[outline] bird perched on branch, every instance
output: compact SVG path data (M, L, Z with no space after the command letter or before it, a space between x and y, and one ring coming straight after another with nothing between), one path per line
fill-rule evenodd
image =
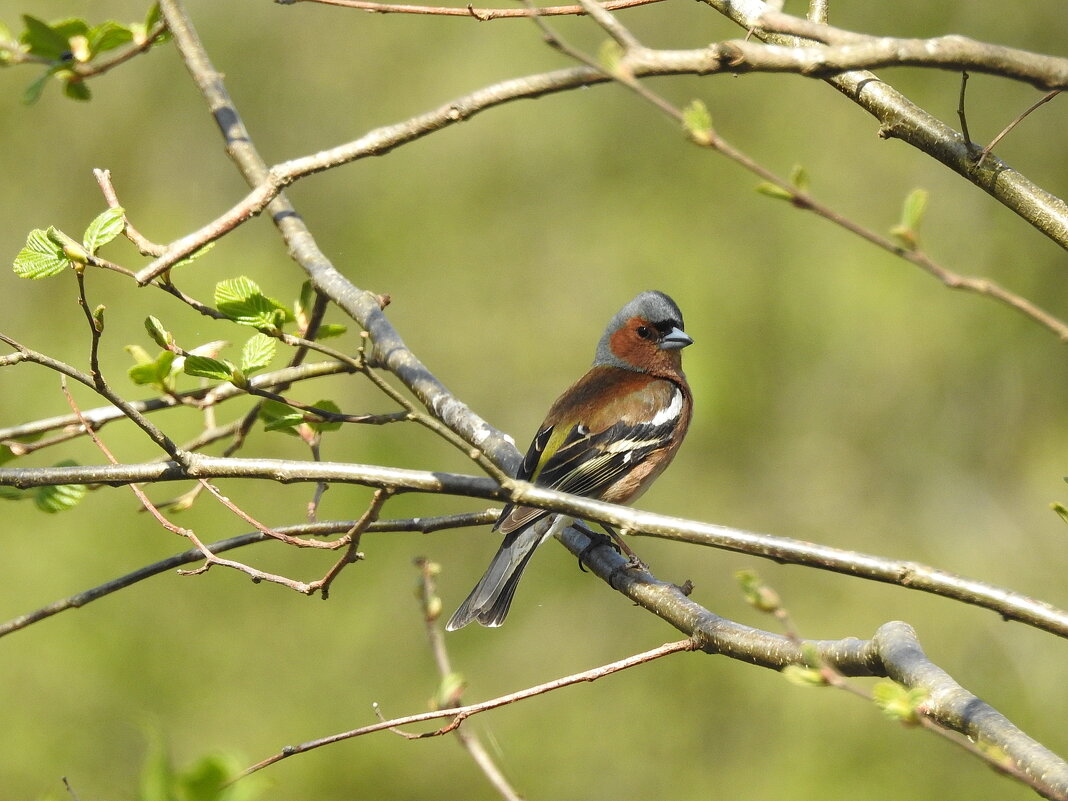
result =
M663 292L646 291L629 302L611 319L598 345L593 367L554 403L528 450L516 477L549 488L614 503L627 503L637 498L666 468L680 446L691 419L692 395L681 367L681 350L694 342L683 330L683 316L674 301ZM574 522L566 515L509 503L502 511L494 527L505 538L481 580L447 623L446 630L456 630L475 620L488 627L503 624L521 574L539 544Z

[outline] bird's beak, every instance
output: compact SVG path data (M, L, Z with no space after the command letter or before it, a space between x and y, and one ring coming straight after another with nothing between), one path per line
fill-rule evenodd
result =
M693 344L693 339L679 328L674 328L662 338L659 344L660 348L670 350L681 349L689 345Z

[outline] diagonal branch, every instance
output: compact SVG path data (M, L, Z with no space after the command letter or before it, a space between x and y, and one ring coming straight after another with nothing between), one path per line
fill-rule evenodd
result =
M859 69L825 79L829 84L870 113L880 124L880 137L899 139L934 158L992 196L1062 247L1068 249L1068 204L1040 187L999 159L990 156L980 166L975 150L964 137L868 71ZM783 21L781 17L770 15L772 7L760 0L702 0L717 11L769 44L795 46L796 42L791 35L766 31L763 26ZM795 25L815 26L817 30L825 27L800 19Z
M251 197L261 200L250 207L235 207L230 216L233 226L266 209L279 230L293 258L308 274L317 290L325 294L368 332L374 349L368 354L374 364L390 370L439 420L505 470L517 466L520 456L513 443L452 394L408 348L383 312L384 301L377 295L359 288L338 271L318 246L309 229L281 190L290 180L280 179L261 157L223 83L221 74L213 66L180 0L161 0L161 10L185 64L202 94L226 141L227 151L253 190ZM165 262L173 265L172 255L197 235L193 234L168 247L164 255L139 273L138 280L146 284L164 271L158 266ZM209 226L209 236L213 239L225 232L219 222Z
M606 546L588 552L590 540L574 526L557 536L573 554L580 555L596 575L635 602L701 643L702 650L777 670L792 664L806 665L807 650L813 652L821 663L846 676L885 676L909 688L923 688L928 692L923 714L941 726L1002 750L1045 798L1062 800L1068 798L1068 763L1018 728L1015 724L959 684L926 656L913 629L906 623L894 621L881 625L870 640L848 639L798 642L789 636L770 633L722 618L690 599L681 587L658 580Z

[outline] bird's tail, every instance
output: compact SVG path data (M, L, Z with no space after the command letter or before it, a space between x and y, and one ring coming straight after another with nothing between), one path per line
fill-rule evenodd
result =
M516 588L524 570L536 548L560 527L570 523L570 519L557 515L551 515L537 521L524 529L508 534L479 582L446 624L446 631L454 631L476 621L484 626L495 627L502 625L508 613Z

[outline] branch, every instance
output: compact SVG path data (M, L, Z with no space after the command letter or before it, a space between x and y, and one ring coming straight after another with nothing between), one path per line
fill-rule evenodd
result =
M924 39L880 37L854 33L778 12L766 11L759 18L758 30L764 33L797 36L828 45L823 47L763 44L745 40L729 41L712 47L733 58L739 71L746 72L755 67L762 72L786 72L821 78L831 77L845 72L886 67L918 67L984 73L1027 83L1044 90L1068 88L1068 59L977 41L960 35L950 35Z
M439 624L442 602L436 591L435 579L441 567L419 556L414 562L421 576L419 599L423 614L426 633L440 677L439 690L435 698L435 708L455 708L460 702L464 684L454 672L445 643L444 633ZM462 728L458 728L453 732L461 745L497 792L507 801L523 801L511 785L485 748L477 734ZM414 736L400 731L404 737Z
M572 495L515 480L499 485L491 478L441 472L333 462L308 462L272 459L240 459L191 454L188 468L173 462L144 464L18 468L0 468L0 484L21 488L74 483L120 485L136 482L176 481L200 478L257 478L285 483L322 481L355 484L400 492L409 491L503 500L569 514L577 519L606 523L636 534L686 541L792 564L801 565L920 590L989 609L1006 618L1068 638L1068 612L1012 591L913 562L894 560L807 542L656 514Z
M199 548L191 548L92 588L75 594L0 624L0 638L67 610L80 608L96 600L160 574L170 572L185 565L204 561L204 554ZM446 529L488 525L499 515L496 509L481 512L433 517L376 521L367 525L367 533L398 532L411 532L428 533ZM327 536L346 532L353 529L357 521L343 520L301 524L275 528L274 532L293 537ZM204 545L209 552L217 554L274 539L257 530Z
M128 408L142 414L183 406L186 401L199 401L201 405L214 405L239 396L247 397L248 393L230 383L223 383L214 386L203 387L169 396L127 402ZM344 364L328 362L319 362L259 374L249 378L250 387L265 389L322 376L353 372L353 368ZM0 429L0 442L33 436L55 430L67 431L80 426L78 415L72 414L42 419ZM84 411L82 415L91 427L98 429L107 423L128 417L118 406L109 405Z
M470 5L463 7L422 6L373 2L366 0L274 0L281 5L294 5L299 2L314 2L326 5L357 9L381 14L396 13L423 15L468 17L481 21L489 21L499 19L529 18L533 16L580 16L586 13L581 5L553 6L533 9L519 8L476 8ZM605 0L604 6L612 10L621 10L659 2L663 0Z
M1047 799L1068 799L1068 763L1016 727L1012 722L964 688L926 656L913 629L906 622L888 622L879 627L871 640L848 639L798 642L788 636L762 631L720 617L689 598L683 588L658 580L606 546L589 551L590 540L580 531L572 526L557 537L599 577L621 593L695 639L706 653L720 655L777 670L792 664L805 665L809 650L816 655L819 661L845 676L886 676L909 688L923 688L928 692L923 714L939 725L1002 750Z
M141 429L151 440L174 460L184 463L188 455L183 451L157 427L126 401L111 390L104 382L82 372L69 365L28 348L0 332L0 340L13 348L18 352L21 361L27 361L46 367L81 383L108 400Z
M161 0L161 10L185 64L202 94L226 142L228 152L253 190L253 197L263 196L263 204L252 208L241 208L234 225L266 209L282 235L293 258L310 277L317 290L331 299L369 334L373 347L368 355L373 365L383 367L395 374L432 414L498 466L510 472L518 465L520 455L511 440L478 416L443 385L408 348L383 312L384 303L377 294L359 289L333 265L318 246L302 218L281 191L283 184L277 181L256 149L251 136L226 90L220 73L214 68L180 0ZM138 280L145 284L161 273L160 264L170 259L181 246L174 242L163 256L138 274ZM209 225L209 238L218 237L217 226ZM187 243L199 235L194 234L179 241Z
M886 251L919 267L951 289L967 291L987 297L1006 305L1050 330L1063 342L1068 342L1068 324L1032 302L989 279L962 275L942 266L917 247L906 248L842 215L818 200L808 192L781 178L729 143L711 127L700 131L690 131L691 141L721 154L778 189L795 207L812 212ZM649 52L609 13L592 0L582 0L589 13L624 51L611 77L643 98L688 130L689 124L683 111L676 107L635 78L632 64L645 58ZM543 20L535 18L551 46L593 68L599 67L592 57L562 41ZM988 153L993 143L979 155L979 164ZM753 45L760 51L766 46Z
M697 646L690 639L675 642L590 670L575 674L479 703L446 710L440 710L393 719L295 745L286 746L276 754L244 770L237 778L242 778L289 757L338 742L367 734L422 722L451 718L450 722L439 729L419 735L418 738L440 736L456 729L468 718L476 714L510 704L582 682L591 682L628 668L649 662L674 653L695 650Z
M437 109L397 124L372 130L357 140L315 154L254 171L253 189L243 200L199 230L171 243L157 259L136 273L139 284L147 284L194 251L272 207L286 186L313 174L371 156L381 156L395 148L452 125L498 105L520 99L530 99L612 80L601 70L583 66L504 81L466 95ZM827 79L830 83L874 115L882 123L881 136L898 138L928 153L999 200L1059 244L1068 249L1068 205L992 157L980 165L963 137L869 73L853 71ZM740 71L781 71L787 68L780 50L767 57L758 57L764 48L755 45L746 49L749 61L742 57L735 41L700 50L680 51L637 50L628 55L627 66L634 76L736 73ZM352 295L352 284L338 274L316 247L314 252L302 256L302 264L321 288L353 315L360 313L340 299ZM728 7L737 21L750 21L753 28L762 18L763 4L753 0L728 5L727 0L705 0L721 11ZM807 48L791 48L795 58L789 71L801 73L810 68L803 56ZM276 223L282 229L291 227L287 215L271 210ZM291 243L310 235L305 228L288 233ZM739 6L750 7L749 17L738 12ZM764 33L772 42L787 39Z
M976 152L960 134L918 106L870 72L858 69L826 79L828 83L866 110L880 122L880 137L899 139L926 153L988 193L1062 247L1068 249L1068 204L1041 188L999 159L990 156L979 166ZM760 0L702 0L717 11L770 44L793 47L796 43L790 35L765 31L762 26L776 22L786 27L784 15L769 14L774 9ZM1035 55L1019 51L1012 51L1020 55L1016 69L1023 74L1027 72L1023 65ZM790 26L816 26L810 32L834 30L805 20L799 20Z

